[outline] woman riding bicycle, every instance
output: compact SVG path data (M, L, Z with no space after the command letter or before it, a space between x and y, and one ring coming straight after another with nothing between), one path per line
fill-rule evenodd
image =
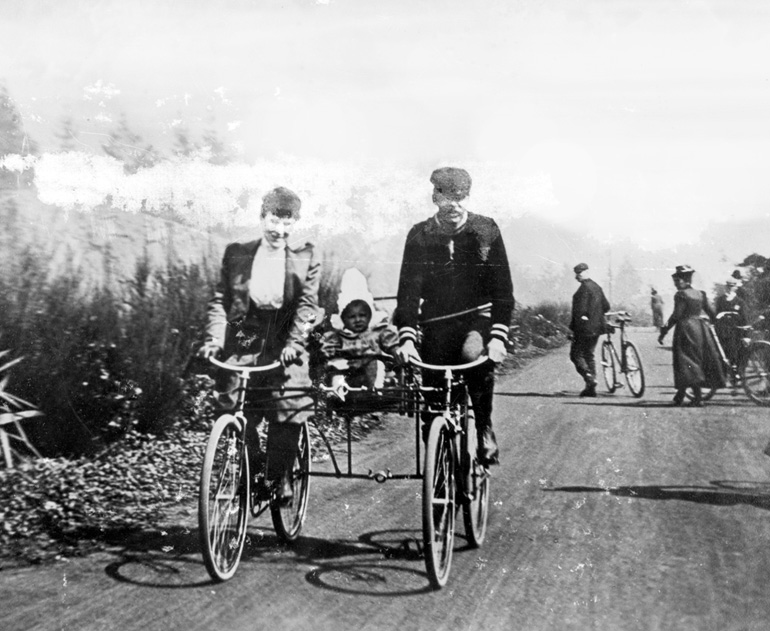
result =
M222 355L228 363L267 365L279 359L283 367L255 379L251 385L266 388L288 384L301 385L308 380L304 371L290 365L297 361L305 346L309 331L319 318L318 295L320 265L309 242L295 248L288 246L287 239L299 216L301 201L295 193L280 186L264 195L261 211L262 237L247 243L232 243L225 249L219 282L209 306L205 343L199 352L201 358ZM293 495L289 475L293 464L302 421L298 416L300 405L298 399L271 392L258 396L250 396L246 412L250 416L246 434L252 471L257 471L256 460L260 453L257 426L261 420L268 420L268 450L271 467L283 480L278 494L287 501ZM228 371L217 371L216 378L219 405L224 410L233 409L237 400L237 375Z

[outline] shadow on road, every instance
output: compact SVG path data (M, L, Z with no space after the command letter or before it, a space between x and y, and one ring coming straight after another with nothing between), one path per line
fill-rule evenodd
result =
M749 505L770 511L770 482L738 481L710 481L711 486L671 486L649 485L611 487L573 486L567 486L544 488L545 492L589 493L604 493L612 496L652 500L678 500L720 506L732 506L742 504Z
M409 530L387 530L364 533L355 540L333 540L302 536L292 544L284 544L271 529L249 528L239 571L247 571L249 563L256 562L270 567L269 573L273 577L276 566L291 567L314 566L304 577L310 584L337 592L375 596L395 596L416 595L432 591L423 563L421 532ZM134 533L129 537L115 537L107 552L116 558L105 567L105 573L116 581L146 587L169 589L198 588L215 584L207 575L200 552L197 529L178 527L173 529ZM456 553L469 548L459 533L456 539Z

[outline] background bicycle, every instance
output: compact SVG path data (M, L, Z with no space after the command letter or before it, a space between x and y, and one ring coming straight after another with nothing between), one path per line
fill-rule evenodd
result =
M752 324L742 325L728 322L736 316L730 312L724 312L717 315L717 320L725 327L733 327L740 334L740 348L735 362L728 358L715 326L709 322L709 328L720 354L732 395L737 395L739 386L753 402L762 406L770 406L770 343L763 338L763 333L758 330L758 325L765 321L765 316L759 316ZM709 400L715 395L716 389L702 388L702 400ZM687 394L688 398L692 398L692 394L688 389Z
M627 337L626 326L631 320L631 316L627 311L606 312L607 324L607 332L601 348L601 364L605 383L609 392L614 393L623 384L619 382L619 373L624 375L627 384L634 397L641 397L645 390L645 379L643 366L640 354L636 346ZM616 330L620 330L619 353L613 341L612 335Z

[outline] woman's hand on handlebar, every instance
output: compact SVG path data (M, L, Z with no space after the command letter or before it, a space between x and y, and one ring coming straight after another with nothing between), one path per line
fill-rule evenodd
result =
M201 359L217 358L220 354L223 348L214 342L209 341L204 343L202 347L198 350L197 354Z
M419 360L421 359L419 354L415 347L414 342L410 340L407 340L396 349L396 355L399 361L404 364L409 363L410 359L413 358Z

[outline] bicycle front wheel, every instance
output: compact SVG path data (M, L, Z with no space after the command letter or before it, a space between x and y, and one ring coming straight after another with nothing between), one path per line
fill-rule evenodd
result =
M309 479L311 467L311 459L309 433L307 423L303 423L300 433L291 478L293 493L292 499L286 505L276 498L271 501L270 507L272 520L278 537L285 542L291 542L296 540L304 522L307 508L309 489Z
M463 454L464 497L463 510L465 532L470 547L475 548L480 547L484 541L488 520L489 488L489 476L488 469L478 461L478 439L474 411L468 405L466 415L466 427L463 439Z
M602 344L601 353L601 363L604 380L609 393L614 393L617 388L617 382L616 378L617 368L616 353L610 340L605 339Z
M200 482L198 515L200 544L206 568L213 580L223 581L232 577L237 569L244 546L249 514L249 476L248 461L242 424L234 415L226 414L218 418L210 434L204 458Z
M747 358L741 369L741 377L744 389L749 398L758 405L766 406L770 405L770 343L758 340L751 343L748 349Z
M423 478L423 539L426 568L432 586L437 589L443 587L447 582L451 566L454 542L456 503L455 459L453 441L445 421L442 417L436 417L431 424L425 454Z
M629 388L634 397L640 398L644 393L645 387L645 378L641 358L637 349L632 342L627 342L623 349L625 368L625 377Z

